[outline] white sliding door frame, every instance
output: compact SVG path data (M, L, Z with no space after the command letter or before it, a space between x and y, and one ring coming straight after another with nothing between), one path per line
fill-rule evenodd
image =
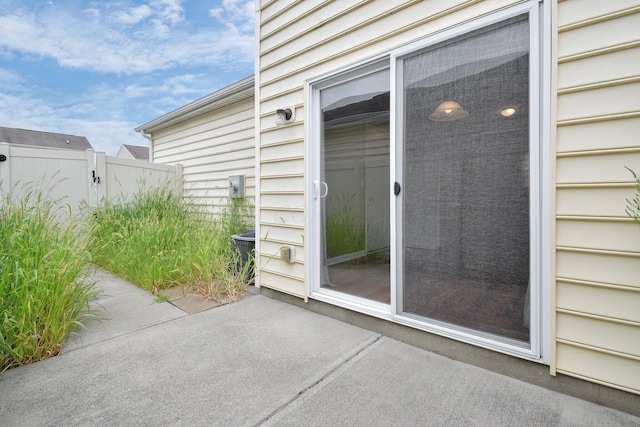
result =
M552 158L549 106L551 102L550 6L540 0L530 0L477 18L375 57L306 82L306 161L307 180L306 184L307 274L308 293L311 298L489 349L534 361L550 363L550 295L552 271L552 215L551 210L553 187L550 165ZM402 59L418 50L523 14L528 14L530 34L529 67L530 211L530 268L531 290L530 348L515 341L438 322L431 322L401 313L403 265L402 204L403 191L399 196L394 196L393 185L396 181L402 186L403 169L402 140L403 136L402 87ZM322 265L319 241L322 237L320 196L323 191L321 179L321 160L322 133L320 91L386 68L390 68L390 224L391 251L390 304L384 304L322 288L320 283Z

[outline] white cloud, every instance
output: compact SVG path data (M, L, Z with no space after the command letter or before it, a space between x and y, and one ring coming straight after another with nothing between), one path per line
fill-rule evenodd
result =
M223 0L223 1L220 7L209 9L209 15L220 22L237 29L242 32L252 32L254 24L253 23L255 14L254 9L255 6L254 1L246 0Z
M129 8L124 11L117 11L112 14L112 18L115 22L129 26L135 25L140 23L150 17L154 28L164 33L170 28L184 21L183 9L181 5L181 0L153 0L146 4Z
M8 70L1 68L0 69L0 84L5 85L12 84L16 84L22 81L22 77L18 74Z
M101 12L99 9L95 8L88 8L84 10L85 15L86 14L95 20L98 20L101 16Z
M184 20L183 11L181 4L181 0L157 0L150 2L154 9L158 11L158 15L165 21L169 22L170 24L175 25L180 22Z
M104 152L109 155L115 155L122 144L141 145L148 145L148 141L139 134L135 132L131 122L114 120L101 120L91 121L71 118L64 121L60 124L66 129L72 129L77 130L79 135L86 136L96 151ZM67 133L62 131L60 133Z
M179 95L183 96L186 95L191 96L196 93L202 93L203 88L199 81L204 80L202 75L192 74L185 74L183 75L175 76L165 80L163 84L159 89L164 92L170 93L174 95Z
M154 11L147 5L141 5L141 6L130 8L126 11L120 11L115 13L114 16L115 21L123 24L130 25L136 24L152 15Z
M145 145L145 140L134 129L145 122L186 104L211 91L211 81L198 74L185 74L164 78L144 76L130 83L112 85L103 83L91 87L83 93L65 96L60 92L45 90L28 90L19 83L20 76L0 68L0 124L6 126L86 136L97 151L102 151L114 156L122 143ZM8 81L17 81L15 85L8 84Z
M146 140L133 130L138 124L122 118L113 118L105 114L94 114L90 111L82 111L91 103L80 103L69 108L65 108L58 105L50 104L46 100L4 94L0 92L0 122L11 127L86 136L96 151L101 151L114 156L121 144L145 145ZM110 109L109 105L104 105L104 109Z
M110 14L110 19L101 19L105 12L95 8L83 10L95 19L91 25L87 25L87 20L61 9L47 8L39 14L35 12L10 12L0 16L0 53L17 52L52 58L61 66L83 70L124 74L142 73L179 66L193 66L234 62L247 63L253 60L253 27L249 30L233 23L243 15L243 7L250 2L239 3L232 1L224 3L228 14L233 17L230 29L203 27L196 30L190 27L178 25L184 18L179 0L154 0L145 5ZM100 3L100 7L107 7L108 3ZM229 31L233 32L233 37L228 36Z
M223 8L214 8L209 10L209 16L210 16L219 20L223 18L224 16L224 12L225 12Z
M228 70L249 70L253 59L253 2L248 0L222 2L221 25L194 26L195 22L186 22L181 0L147 0L132 8L123 7L120 0L109 2L87 2L88 8L75 11L62 9L59 1L48 5L37 2L15 2L9 1L12 7L0 8L0 60L7 59L13 62L0 63L0 125L86 136L97 150L114 155L122 143L144 145L147 141L134 131L135 127L188 103L228 83ZM99 73L114 73L119 75L70 74L82 76L82 81L72 88L67 85L45 87L60 78L38 80L39 59L53 60L62 68ZM32 63L34 67L23 74L10 68L14 65L24 66Z

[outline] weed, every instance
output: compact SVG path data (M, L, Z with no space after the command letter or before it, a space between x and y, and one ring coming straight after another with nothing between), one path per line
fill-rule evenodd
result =
M204 206L199 206L191 200L185 201L165 188L138 192L129 202L117 203L106 203L94 213L95 224L91 251L94 263L122 277L151 292L175 286L185 285L213 300L223 302L239 298L246 286L245 281L248 269L236 273L237 255L231 248L231 235L246 225L243 221L242 206L232 205L220 215L213 216L207 212Z
M44 197L42 191L34 187L26 189L22 198L13 202L7 197L0 201L0 320L0 371L37 361L58 354L64 341L71 332L81 324L82 312L95 295L86 279L85 266L90 259L86 225L78 220L71 217L67 209L55 207L55 202Z
M630 168L626 167L626 169L630 171L634 179L636 186L636 192L632 199L627 199L627 205L625 211L629 217L633 219L637 224L640 224L640 175L635 172Z
M168 301L169 300L169 296L168 295L160 294L158 295L157 295L154 301L156 303L163 303Z

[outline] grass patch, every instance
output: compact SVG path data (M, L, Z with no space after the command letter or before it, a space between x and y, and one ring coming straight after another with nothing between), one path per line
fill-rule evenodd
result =
M360 252L365 250L366 240L365 222L354 212L353 206L355 195L347 196L342 195L337 197L334 207L327 212L325 230L326 236L327 256L329 259L339 256Z
M22 199L12 204L8 198L0 200L0 358L2 371L14 367L34 362L58 354L64 341L71 332L79 326L83 310L94 295L91 284L86 283L86 276L84 268L89 260L87 232L82 223L72 218L68 209L55 208L55 202L45 199L40 191L27 189Z
M152 293L171 287L185 285L208 298L221 303L237 300L243 293L252 265L248 264L240 271L236 271L238 255L232 249L230 236L246 228L242 205L234 205L215 218L205 212L204 207L184 201L167 189L158 189L138 192L129 202L118 204L106 204L95 211L94 218L92 253L94 264L130 281Z
M158 294L155 299L154 302L157 303L163 303L169 301L169 297L168 295Z

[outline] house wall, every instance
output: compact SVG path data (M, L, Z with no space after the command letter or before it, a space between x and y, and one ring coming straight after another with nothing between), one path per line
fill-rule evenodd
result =
M557 66L557 114L550 119L557 122L557 135L551 146L557 151L555 212L556 250L552 307L552 372L559 372L640 394L640 228L625 216L625 199L631 197L635 189L625 165L640 171L640 22L640 7L637 0L603 2L596 0L569 0L558 3ZM515 3L509 0L464 1L460 0L341 2L322 0L292 1L258 0L257 104L259 143L256 156L260 166L259 239L259 285L306 298L305 269L305 156L305 81L373 57L404 44ZM296 106L296 123L276 128L274 110L289 105ZM295 264L285 263L274 257L283 243L297 247Z
M260 285L303 297L308 296L305 281L305 189L305 81L386 52L394 48L473 18L518 2L514 0L446 0L414 1L398 0L359 2L312 0L290 2L270 0L259 0L259 19L256 92L259 118L260 206L260 241L258 247L260 255ZM275 110L290 105L296 106L296 120L294 124L279 127L275 126ZM282 244L293 245L296 249L296 262L290 265L274 257Z
M119 149L116 155L116 157L120 158L131 159L135 159L133 155L122 145Z
M640 3L636 0L619 0L611 3L594 0L567 0L558 3L558 87L557 110L557 173L556 322L556 371L640 393L640 227L625 215L626 200L634 195L632 177L624 166L640 171Z
M228 176L233 175L245 175L245 198L248 205L253 207L255 194L255 148L254 125L254 99L247 99L164 128L153 133L153 158L155 163L182 164L185 195L193 198L195 203L208 205L215 213L229 203L229 193Z

